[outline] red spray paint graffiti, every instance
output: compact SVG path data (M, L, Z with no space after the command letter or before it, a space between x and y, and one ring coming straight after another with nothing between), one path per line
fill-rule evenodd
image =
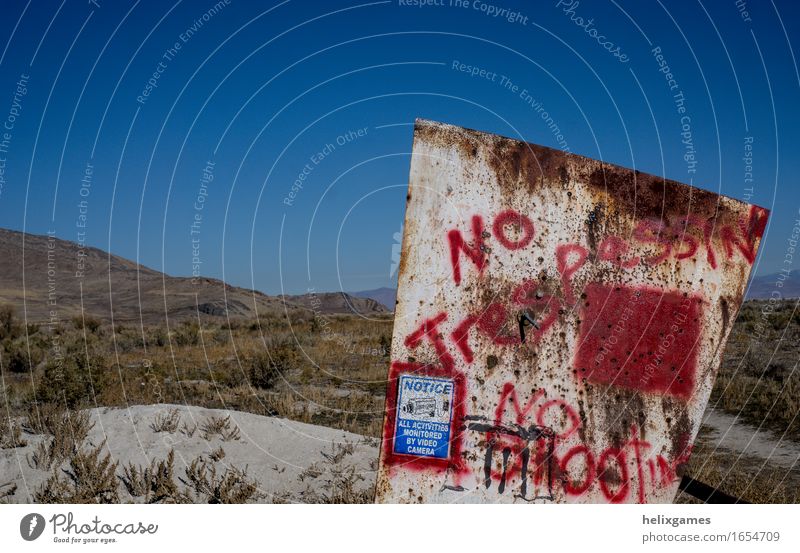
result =
M474 215L472 219L472 231L473 245L471 246L467 243L458 229L454 229L448 232L448 238L450 249L453 274L453 278L456 285L460 284L461 280L461 266L460 261L461 253L466 254L469 259L475 264L479 272L482 272L486 264L487 258L484 243L484 226L482 218L478 215Z
M574 362L576 376L593 383L612 385L647 393L671 395L686 400L694 392L701 299L691 295L646 288L589 283L577 299L572 279L590 259L589 249L578 244L560 244L555 249L555 265L561 281L561 297L539 292L540 281L526 280L515 287L508 303L492 302L481 311L459 321L448 337L468 366L476 359L469 339L478 334L500 346L534 345L556 324L565 307L577 307L580 318L580 332ZM647 485L664 486L674 482L676 466L688 458L688 449L672 462L659 455L646 457L652 445L638 438L634 427L629 441L597 452L584 443L562 452L560 446L582 426L577 412L561 399L546 399L546 391L540 388L522 405L512 382L504 384L492 421L464 414L465 379L457 375L454 425L460 429L481 430L486 434L486 488L495 480L501 493L514 479L522 481L523 492L529 481L537 486L556 477L568 496L580 496L596 486L610 503L628 501L634 487L637 501L645 501ZM669 221L642 220L634 228L631 241L610 234L601 240L593 260L631 269L641 264L657 265L673 257L679 260L695 257L703 243L709 264L716 266L717 255L711 244L713 226L690 216ZM495 217L489 234L480 215L471 217L471 242L457 228L447 232L454 281L458 286L462 279L462 253L481 275L490 259L486 240L493 236L504 248L514 251L529 246L536 232L530 218L508 209ZM434 376L453 376L455 363L442 329L449 315L443 312L426 320L403 341L408 348L416 350L425 340L434 347L437 365L393 362L390 379L405 371ZM718 230L725 255L730 259L737 252L752 264L755 240L763 234L766 218L756 209L738 227L724 226ZM460 457L462 432L453 432L450 459L416 458L392 453L391 447L385 448L385 460L389 465L418 470L448 471L461 476L467 470ZM513 332L514 317L520 310L536 312L535 326L525 339ZM387 419L384 434L389 444L393 438L397 389L390 383L387 398ZM651 247L648 255L635 255L631 247ZM615 325L608 324L610 314L620 315ZM552 429L553 420L562 420L561 428ZM501 465L494 465L494 455L502 455ZM692 235L698 228L703 236Z
M642 219L633 229L631 241L615 235L604 236L596 253L597 260L610 262L623 268L630 269L642 263L653 266L664 262L673 257L679 260L693 259L699 251L701 242L705 249L707 261L712 268L717 268L717 254L713 242L714 233L718 234L726 259L732 259L737 251L750 265L755 261L756 242L762 237L766 227L768 214L767 210L752 205L747 219L739 221L737 225L722 225L716 228L714 220L705 220L693 215L660 219ZM449 244L454 283L459 285L461 281L461 254L465 254L482 275L489 260L486 240L492 235L484 230L483 218L479 215L474 215L471 222L472 230L471 246L464 238L460 230L452 228L447 235ZM535 227L528 217L513 210L504 210L495 217L492 227L493 235L503 247L511 251L528 247L535 236ZM561 244L556 250L557 270L561 276L567 303L573 304L570 288L566 285L588 258L588 250L579 244ZM656 248L654 254L645 256L628 255L632 245ZM508 227L516 229L516 237L509 237Z
M498 482L498 493L510 482L533 482L536 487L542 485L548 477L558 481L568 496L582 496L596 486L608 502L619 503L633 499L641 503L645 503L648 490L668 486L677 479L682 465L688 461L690 450L688 446L682 447L676 458L671 461L659 454L653 454L652 444L640 438L637 426L630 427L630 438L595 453L588 444L574 445L565 450L565 444L581 427L581 419L576 410L561 399L545 399L545 390L536 390L523 404L513 383L506 383L499 394L493 426L482 428L486 433L485 442L489 455L500 452L503 458L499 467L487 464L486 478ZM550 429L551 442L541 438L530 442L516 436L496 431L513 427L522 428L531 427Z
M391 382L388 389L385 439L408 436L405 415L427 417L442 427L437 457L395 441L382 451L376 498L380 501L451 501L520 502L534 501L621 502L670 501L674 495L719 362L718 352L742 300L742 291L766 227L768 211L657 177L538 147L430 122L417 122L407 213L407 224L393 341L392 381L404 371L420 371L463 380L446 443L444 439L445 399L408 395Z
M581 306L581 328L574 363L578 376L595 383L609 384L650 393L666 394L686 399L694 392L698 340L700 335L700 309L702 302L699 298L674 292L666 292L641 287L609 286L593 282L584 289L585 298Z

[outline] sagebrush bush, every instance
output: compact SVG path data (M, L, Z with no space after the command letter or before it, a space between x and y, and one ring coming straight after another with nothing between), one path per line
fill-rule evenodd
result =
M34 500L39 503L55 504L72 503L119 503L118 484L116 475L117 463L112 461L110 454L101 455L105 445L105 441L97 447L84 450L81 446L76 446L69 458L69 467L63 471L64 475L59 472L54 473L49 479L40 486L34 494Z
M87 437L94 425L91 421L88 411L68 411L53 405L46 405L29 413L27 428L32 432L44 433L50 436L38 443L36 448L28 458L29 465L34 468L47 470L53 467L58 467L77 450Z
M109 376L105 357L97 354L88 356L82 351L71 349L60 359L49 359L45 366L43 375L39 382L37 389L37 394L44 402L63 403L67 408L72 409L85 402L93 403L94 396L101 394Z
M6 368L13 373L25 373L36 367L43 360L43 351L34 344L30 348L30 356L28 345L24 339L6 340L3 344L4 353L3 356Z
M266 350L256 352L248 360L250 367L250 376L251 384L255 387L265 389L272 389L287 371L298 367L300 360L300 354L297 346L291 338L274 339L267 342Z
M148 467L140 467L131 463L123 467L123 474L121 479L128 492L135 497L142 497L145 503L185 503L189 500L185 493L180 490L174 476L174 450L170 450L165 460L158 461L154 459Z
M218 436L224 441L237 441L241 439L240 429L230 421L230 415L224 417L218 417L214 416L207 418L205 422L200 426L201 435L204 440L208 441Z
M10 305L0 305L0 340L13 339L19 337L22 331L22 326L17 322L16 317L15 308Z
M177 346L198 346L200 339L200 327L195 321L186 321L177 328L174 332L174 339Z
M800 493L789 475L790 471L761 461L751 463L739 453L730 452L720 448L696 443L689 463L688 472L693 478L746 502L753 503L797 503L800 499ZM675 503L698 503L696 499L680 491L675 499Z
M2 418L0 421L0 449L24 447L28 444L22 437L19 425L16 421L10 418Z
M70 411L64 408L63 404L35 402L29 404L25 427L29 432L54 436L65 434L72 436L78 442L83 441L94 426L89 413L85 411Z
M85 330L88 332L95 334L100 330L102 323L99 319L87 314L73 316L72 320L73 326L78 330Z
M198 457L185 469L185 478L184 483L192 489L197 501L214 504L237 504L255 501L265 496L259 490L257 481L248 477L247 469L240 469L232 466L225 469L223 473L219 475L214 464Z
M162 432L173 433L177 431L181 422L181 417L180 412L177 408L173 408L168 411L160 413L156 416L154 420L150 425L151 428L154 432L158 433Z
M150 328L147 333L147 340L148 346L153 347L163 347L167 345L169 341L167 335L166 331L161 327L157 327L153 328Z

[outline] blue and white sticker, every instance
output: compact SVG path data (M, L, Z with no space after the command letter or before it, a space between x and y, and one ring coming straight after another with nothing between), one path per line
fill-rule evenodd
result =
M399 387L394 445L394 453L422 457L447 458L449 454L454 386L452 379L405 375L400 375L398 383Z

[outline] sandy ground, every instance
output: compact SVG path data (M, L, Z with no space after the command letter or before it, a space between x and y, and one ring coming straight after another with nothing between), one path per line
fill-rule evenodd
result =
M104 441L114 460L119 462L118 475L122 475L122 466L132 463L145 466L152 460L162 460L172 448L175 452L175 476L183 476L185 467L200 455L208 461L211 452L221 446L226 456L215 464L219 472L231 466L247 470L248 476L256 480L265 502L276 500L298 502L307 501L315 494L324 494L337 473L354 468L358 489L369 489L374 485L379 441L339 430L282 419L240 412L173 405L148 405L125 408L98 408L90 411L93 427L87 439L89 445L96 446ZM759 430L723 412L710 409L704 415L700 438L708 445L753 458L790 470L800 468L800 443L782 439L769 430ZM31 468L30 455L44 436L22 434L27 443L25 447L0 450L0 484L13 482L18 491L6 501L23 503L32 502L32 494L52 472ZM199 429L190 437L182 432L155 432L151 425L159 414L166 413L177 408L182 424L201 427L208 418L230 416L231 423L240 429L240 439L224 441L218 434L206 440ZM129 495L120 484L120 496L123 501L139 501Z
M374 484L378 453L378 440L339 430L292 421L240 412L173 405L149 405L124 408L98 408L90 411L94 426L86 441L95 446L106 440L106 445L114 460L119 462L118 475L122 474L122 466L129 463L147 466L152 459L164 459L171 448L175 450L175 476L183 476L185 466L200 455L207 459L211 451L221 446L226 456L215 464L220 472L232 465L240 469L246 468L249 476L258 482L260 492L266 496L262 501L270 501L276 498L286 501L303 501L310 491L321 493L336 471L355 467L358 478L357 487L364 489ZM28 443L25 447L0 450L0 483L15 482L18 489L14 495L5 499L11 502L32 502L32 493L51 473L32 468L28 458L42 436L23 434ZM198 429L191 438L179 431L172 433L154 431L150 426L157 416L174 408L178 409L182 420L190 427L200 425L210 417L223 417L230 415L231 422L240 428L240 440L223 441L218 435L206 441ZM125 501L136 501L123 490L120 485L120 497Z
M788 469L800 469L800 443L787 439L781 439L780 435L766 429L761 429L747 424L732 415L710 408L703 414L701 437L708 445L744 455L761 459L773 465Z

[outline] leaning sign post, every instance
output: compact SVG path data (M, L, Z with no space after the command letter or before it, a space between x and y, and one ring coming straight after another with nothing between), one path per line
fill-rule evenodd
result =
M420 119L415 129L376 500L380 502L673 502L693 446L732 324L739 309L769 214L765 209L673 181L540 146Z

